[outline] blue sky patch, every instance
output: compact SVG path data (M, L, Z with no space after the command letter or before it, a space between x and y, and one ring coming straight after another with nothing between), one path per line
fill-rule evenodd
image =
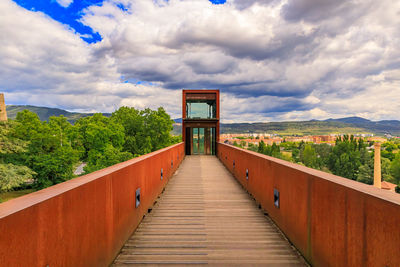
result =
M212 2L214 4L223 4L227 1L225 0L210 0L210 2Z
M79 20L82 16L82 10L90 6L95 5L101 5L104 0L87 0L73 1L69 6L65 8L60 5L54 0L14 0L17 4L29 10L34 11L39 11L44 13L53 19L61 23L68 25L72 28L78 33L82 35L82 39L88 43L94 43L102 40L102 39L99 33L93 31L93 29L79 22Z
M83 15L82 11L86 8L93 5L101 5L103 2L103 0L75 0L67 7L62 6L54 0L12 0L22 7L28 10L35 11L39 11L44 13L53 19L61 23L69 26L81 35L81 40L82 39L88 43L94 43L102 40L101 36L98 32L94 32L92 28L83 24L79 20ZM210 0L211 3L216 4L224 4L227 0ZM120 3L116 5L123 11L128 11L129 7L126 7Z

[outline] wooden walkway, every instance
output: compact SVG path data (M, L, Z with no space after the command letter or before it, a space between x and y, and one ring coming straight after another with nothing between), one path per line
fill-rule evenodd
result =
M114 262L113 266L140 264L153 265L201 265L205 264L219 266L254 265L273 266L305 266L304 262L271 222L256 205L255 201L249 196L215 156L187 156L150 213L144 219L137 229L124 246Z

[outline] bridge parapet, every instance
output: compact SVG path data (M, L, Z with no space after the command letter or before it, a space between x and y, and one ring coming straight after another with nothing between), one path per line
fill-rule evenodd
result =
M400 233L399 229L400 221L400 195L347 179L271 157L218 142L217 149L217 156L243 186L256 200L275 222L293 244L313 266L400 266Z
M125 242L136 228L165 186L185 156L184 151L184 144L180 143L110 167L48 188L10 201L0 204L0 266L108 266L113 260ZM138 204L136 196L140 190L140 199ZM163 175L161 180L161 168Z

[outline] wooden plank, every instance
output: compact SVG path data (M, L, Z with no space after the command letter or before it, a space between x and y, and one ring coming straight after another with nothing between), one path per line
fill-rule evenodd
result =
M245 265L260 266L264 265L273 266L305 266L305 262L281 234L269 218L264 215L253 200L214 156L187 156L150 213L146 216L136 231L127 242L114 262L113 266L128 265L200 265L204 264L234 266Z

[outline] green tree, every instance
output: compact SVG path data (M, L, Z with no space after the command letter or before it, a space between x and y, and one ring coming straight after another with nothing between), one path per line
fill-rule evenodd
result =
M73 178L73 166L80 161L87 162L86 172L94 171L127 160L135 156L142 155L181 141L183 137L170 135L173 122L163 108L155 110L147 109L139 111L133 108L123 107L112 114L111 119L99 114L79 119L74 126L70 124L64 116L50 117L48 122L41 122L39 118L35 113L25 110L17 114L16 120L4 125L0 124L0 159L1 171L0 182L7 190L12 186L20 185L33 177L35 188L40 189Z
M122 107L112 113L111 120L122 125L124 127L125 133L124 151L127 151L131 153L136 156L151 152L151 141L146 140L146 135L144 127L144 118L141 113L141 111L134 108L126 107Z
M32 170L25 166L20 166L9 163L10 164L0 164L0 192L3 192L11 190L22 185L33 178L34 173L35 174Z
M381 157L381 163L382 179L385 181L393 183L396 183L396 181L393 177L391 173L391 162L389 159Z
M354 180L356 180L358 175L358 170L362 163L361 154L361 150L365 150L365 145L356 140L353 136L346 136L346 135L341 138L339 136L336 141L336 144L333 148L328 160L328 167L334 174Z
M258 147L258 151L256 152L260 153L265 154L266 150L266 145L264 141L262 139L259 143Z
M136 156L145 154L168 146L180 141L181 138L172 137L170 133L172 129L173 121L163 108L159 108L156 110L146 109L141 111L134 108L126 107L121 107L111 115L111 120L121 124L125 130L125 141L123 150L131 153Z
M302 140L303 141L299 142L298 149L301 150L305 148L303 147L307 144Z
M45 153L31 156L31 164L32 168L37 174L37 176L34 184L36 188L45 188L52 185L66 181L73 178L73 168L74 164L78 161L78 153L68 146L64 146L57 149L51 153Z
M65 117L51 117L49 123L45 122L41 122L36 114L26 110L17 114L16 121L16 125L14 129L14 135L19 138L25 140L29 143L27 150L20 158L24 160L24 164L30 168L35 172L34 179L34 187L40 189L61 182L65 181L73 177L73 166L78 160L78 153L71 147L71 143L67 137L67 131L71 128Z
M8 191L21 186L33 178L34 172L30 168L10 163L10 161L14 161L10 155L14 155L24 153L29 143L20 139L13 137L11 129L16 125L13 121L8 121L6 122L0 122L0 192Z
M279 158L284 160L292 162L293 160L291 156L289 155L291 154L281 153L280 152L280 156Z
M123 152L109 144L104 148L105 149L101 152L96 150L92 150L89 152L88 163L86 167L83 169L87 172L91 172L111 166L124 161L128 160L132 158L132 154L128 152Z
M13 126L14 132L14 136L17 138L24 140L29 140L33 137L36 137L42 128L42 124L37 114L34 113L27 110L23 110L23 111L18 113L16 117L16 124L14 128Z
M146 137L150 137L151 141L151 151L155 151L168 146L172 144L171 140L171 136L170 132L172 131L173 127L173 121L170 117L161 106L158 110L145 109L142 113L144 117L144 130L146 134Z
M323 143L322 144L314 145L313 146L314 150L315 148L316 156L316 168L320 169L321 170L327 170L328 168L328 162L329 156L332 150L331 146L327 144Z
M274 157L279 158L281 157L280 151L280 147L274 142L271 147L270 150L269 155Z
M386 142L382 144L382 148L386 149L385 150L385 151L392 152L398 148L397 144L393 143L395 142L389 141L387 142Z
M308 167L315 168L316 166L317 160L317 156L314 148L309 144L308 144L306 145L305 146L302 155L302 162Z
M27 142L16 137L12 135L12 128L16 126L15 122L11 121L4 122L0 122L0 160L4 160L4 156L7 154L20 153L25 152L28 145L28 142Z
M382 150L381 153L382 158L386 158L392 161L394 158L395 156L396 155L391 152L393 151L389 151L386 149L387 150Z
M182 135L177 135L179 136L172 135L171 138L171 145L174 144L176 144L182 142Z
M359 167L359 169L357 177L357 181L367 184L373 185L374 174L374 171L370 166L369 164L364 164Z
M397 153L395 157L391 163L390 169L391 173L391 174L395 180L397 184L400 184L400 152L398 153Z
M117 121L106 117L99 113L92 116L79 119L74 126L78 130L72 131L72 135L77 137L73 144L83 144L85 150L81 155L81 160L87 162L87 165L84 171L89 172L113 165L121 161L115 159L125 160L125 159L133 157L131 153L124 153L124 158L120 155L125 143L125 130L122 124L118 123ZM115 153L115 157L111 157L110 153Z
M258 151L258 147L252 143L249 142L248 145L248 149L252 151L257 152Z
M69 137L69 133L71 132L72 126L67 120L67 118L62 115L58 117L52 115L49 119L49 123L48 124L51 130L51 131L55 136L61 147L64 145L71 145L71 142L68 137Z
M300 150L297 148L293 148L292 151L292 158L294 162L301 162L300 159Z

